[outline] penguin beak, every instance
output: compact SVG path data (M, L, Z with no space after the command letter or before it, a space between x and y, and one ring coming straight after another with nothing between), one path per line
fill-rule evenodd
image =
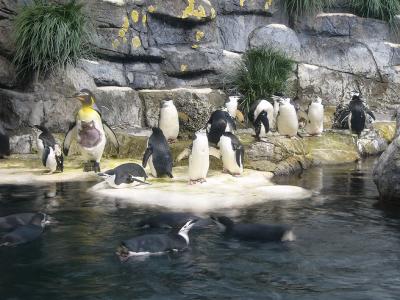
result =
M105 179L108 177L107 174L103 173L97 173L98 176Z
M78 99L79 101L84 102L86 98L88 95L87 93L79 92L78 92L74 94L72 98Z

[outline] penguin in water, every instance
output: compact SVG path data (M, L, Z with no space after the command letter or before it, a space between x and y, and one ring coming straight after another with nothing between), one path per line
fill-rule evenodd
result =
M138 164L134 163L126 163L121 165L120 165L113 169L105 171L104 173L98 173L98 175L104 179L108 184L110 186L114 188L127 188L136 186L142 184L150 184L145 182L147 177L148 177L143 167Z
M106 143L106 136L109 138L119 153L119 144L115 134L105 121L102 118L101 113L95 102L95 98L91 91L87 89L83 89L73 96L81 102L83 107L78 112L76 116L76 120L70 127L65 137L63 148L64 155L68 155L70 145L73 137L76 137L79 146L83 155L88 161L83 170L87 172L89 171L100 172L100 162Z
M236 125L234 120L227 111L221 109L213 112L210 117L209 121L207 122L206 129L207 135L209 142L214 144L218 144L220 138L224 132L231 132L233 133L236 129Z
M29 242L30 242L40 237L44 230L45 226L47 222L47 218L45 214L39 213L34 215L34 216L28 224L20 226L16 228L12 231L6 234L0 238L0 246L15 246Z
M277 101L280 101L279 107L279 111L277 117L277 129L280 135L283 135L289 137L293 137L297 135L298 128L299 126L295 106L290 102L290 98L284 98L280 97Z
M228 236L234 238L241 240L248 241L273 242L294 241L295 237L291 228L291 227L284 225L255 224L245 223L235 223L229 218L225 216L211 216L211 218L222 232Z
M318 97L312 101L309 106L307 110L307 124L305 128L306 132L311 135L321 135L323 131L324 109L323 105L322 104L322 98Z
M197 220L190 219L181 228L178 233L160 234L149 234L138 236L122 242L116 254L119 256L122 261L126 261L132 256L155 255L165 254L171 252L178 252L186 250L189 245L189 238L188 234L190 230L196 222Z
M0 159L2 159L6 156L10 156L11 152L10 149L10 145L9 136L6 131L0 123Z
M144 154L142 164L145 169L148 161L149 163L151 174L155 177L160 177L166 175L173 179L172 171L173 161L170 149L167 141L164 135L162 129L154 127L152 129L152 134L149 138L147 144L147 148Z
M43 166L49 169L49 173L47 174L51 174L56 171L63 172L63 160L64 162L63 156L60 145L56 141L54 137L48 129L44 126L39 125L35 125L34 128L36 129L37 137L36 141L38 150L39 157L41 158Z
M14 214L1 217L0 218L0 229L2 229L9 230L14 229L20 226L27 225L32 221L33 217L34 217L39 214L42 215L42 213L17 213L19 214ZM46 214L46 221L48 220L48 216Z
M365 129L368 118L368 116L373 120L375 120L375 116L365 105L360 95L360 93L356 92L351 93L352 98L349 104L348 108L350 112L348 116L348 125L350 130L360 136L362 131Z
M163 131L164 135L168 142L175 142L179 134L179 121L178 112L172 100L163 100L161 103L159 121L159 128Z
M227 132L222 135L218 144L220 151L222 159L223 165L223 172L228 173L234 176L242 175L243 171L244 151L243 146L235 135L230 132Z
M251 121L255 129L257 139L260 139L260 137L265 137L271 128L273 128L275 122L274 119L274 108L270 102L266 100L258 100L253 103L250 107L248 115L249 120Z
M202 219L195 215L190 213L180 212L167 212L165 213L161 213L157 215L146 218L137 223L137 227L142 228L162 228L175 229L179 229L186 223L190 220L197 220L193 228L203 228L210 225L211 221L207 219Z

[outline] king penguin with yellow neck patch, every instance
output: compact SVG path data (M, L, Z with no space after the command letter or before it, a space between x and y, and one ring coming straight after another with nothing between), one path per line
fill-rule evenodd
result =
M65 137L63 148L64 153L67 157L72 139L76 137L79 146L82 154L88 162L84 167L84 171L88 172L89 171L100 172L100 162L106 143L106 137L108 137L119 153L119 144L115 134L106 122L102 118L101 113L95 102L95 98L91 91L87 89L83 89L73 96L82 103L82 107L77 113L75 122L71 124L70 128Z

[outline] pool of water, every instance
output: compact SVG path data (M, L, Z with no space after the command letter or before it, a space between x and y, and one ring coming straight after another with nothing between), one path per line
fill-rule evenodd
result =
M240 242L223 238L215 227L191 232L191 249L183 253L121 263L114 253L120 241L143 232L133 226L144 216L157 213L157 209L145 209L120 203L112 198L105 199L93 198L85 190L94 184L87 182L61 183L51 186L0 186L0 216L18 212L45 211L58 220L58 224L47 227L41 238L31 243L13 248L0 247L0 299L297 299L400 299L400 212L392 208L383 208L377 205L377 191L371 179L370 172L373 161L369 160L363 163L315 168L295 176L276 179L276 183L299 185L314 191L312 199L288 202L276 201L246 208L240 211L225 211L237 221L292 224L297 238L295 242L283 244L274 243L264 244Z

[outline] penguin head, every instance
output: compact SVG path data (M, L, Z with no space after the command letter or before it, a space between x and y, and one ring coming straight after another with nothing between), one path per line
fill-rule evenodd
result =
M190 230L198 220L196 219L189 219L182 227L179 231L180 234L188 233Z
M160 104L161 109L162 108L165 108L169 106L174 106L173 100L171 99L167 99L169 100L162 100Z
M47 223L48 225L48 219L46 214L42 213L38 213L34 215L30 222L30 224L44 228Z
M312 103L322 104L320 103L322 103L322 99L319 97L318 97L314 99L313 98Z
M152 130L152 134L156 136L162 136L160 135L164 136L162 129L161 129L158 127L153 127Z
M226 104L228 103L234 105L238 106L237 105L239 100L240 100L240 96L229 96L228 100L224 103Z
M358 91L353 90L353 91L350 92L351 101L352 100L357 100L361 99L361 93Z
M87 89L83 89L74 95L74 98L78 99L82 104L83 106L87 106L91 107L91 106L95 105L95 98L91 91Z
M222 232L228 231L232 229L234 225L234 222L229 218L225 216L210 216L210 217L212 220L218 227Z
M114 181L115 177L115 173L114 169L112 169L101 173L97 173L98 176L102 178L106 181L110 181L110 180Z

